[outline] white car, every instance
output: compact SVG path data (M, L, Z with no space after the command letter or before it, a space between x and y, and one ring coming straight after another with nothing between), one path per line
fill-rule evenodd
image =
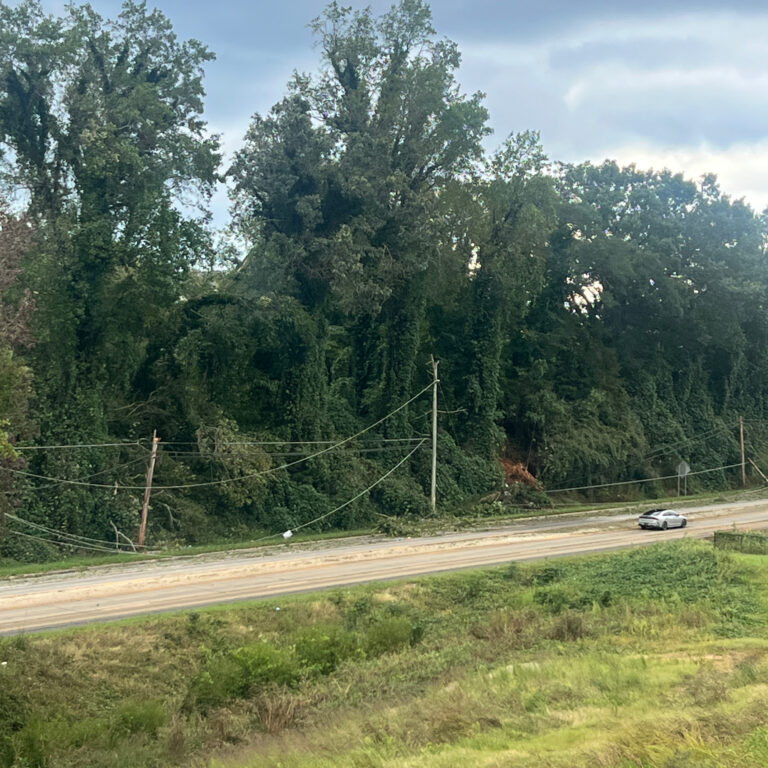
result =
M676 511L671 509L653 509L644 513L639 517L638 521L640 528L649 529L665 530L676 527L683 528L687 526L687 518L683 515Z

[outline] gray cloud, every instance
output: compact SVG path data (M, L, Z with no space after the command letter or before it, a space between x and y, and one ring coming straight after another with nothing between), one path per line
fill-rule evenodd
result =
M768 201L768 131L768 62L764 42L768 37L768 8L763 0L731 0L726 10L721 0L646 0L640 5L611 0L552 0L499 2L495 0L433 0L433 13L438 34L457 40L464 56L459 78L466 91L484 90L496 133L488 146L498 143L508 132L531 128L540 130L546 151L555 159L574 161L614 156L630 162L634 152L639 163L662 164L696 175L708 169L721 174L738 194L748 194L750 199ZM238 147L251 114L266 111L283 96L293 69L314 71L318 59L307 24L325 8L326 0L253 1L154 0L172 21L180 38L200 38L219 56L206 70L207 113L212 129L223 133L228 152ZM119 0L91 0L97 11L110 18L119 12ZM380 13L392 4L387 0L372 0L373 12ZM60 12L64 0L42 0L47 9Z

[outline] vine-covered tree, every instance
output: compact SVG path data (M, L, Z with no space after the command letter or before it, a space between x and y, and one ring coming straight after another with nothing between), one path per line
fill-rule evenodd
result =
M117 20L106 21L89 6L70 6L60 19L45 14L35 0L28 0L15 7L0 4L0 147L3 176L17 198L26 196L37 236L26 258L24 282L41 297L35 317L36 416L44 442L88 442L108 436L116 426L129 433L142 424L139 408L128 409L134 416L125 424L124 415L136 396L134 380L144 362L151 337L162 328L170 306L180 294L183 278L205 245L200 219L189 207L205 199L214 181L218 158L215 139L208 137L202 117L202 65L212 57L201 43L178 41L167 18L142 3L126 2ZM56 524L82 531L96 514L107 533L107 521L97 512L91 491L69 489L55 513ZM73 460L48 454L36 469L46 475L82 474L104 467L104 459L94 455ZM121 515L130 515L131 499Z
M356 319L350 337L357 406L370 406L378 415L403 402L413 391L424 316L424 285L436 267L441 224L436 214L442 187L472 169L481 156L481 139L489 133L480 94L463 96L454 76L461 60L456 44L436 38L428 6L421 0L403 0L376 20L369 10L355 11L332 3L312 25L321 51L322 68L318 76L297 75L291 84L288 97L265 118L256 116L233 168L240 225L254 242L246 263L254 273L279 275L283 286L311 311L334 309ZM387 425L391 432L407 432L405 415ZM307 376L323 378L322 355Z

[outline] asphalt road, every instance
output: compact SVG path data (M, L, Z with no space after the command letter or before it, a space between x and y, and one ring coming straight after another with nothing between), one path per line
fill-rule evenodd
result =
M734 524L745 529L768 528L768 499L688 508L689 527L661 532L639 530L635 515L587 515L523 521L500 528L410 539L367 539L308 545L287 544L267 549L95 568L84 571L17 578L0 582L0 634L17 634L144 614L309 591L367 582L519 561L618 549L685 537L707 537Z

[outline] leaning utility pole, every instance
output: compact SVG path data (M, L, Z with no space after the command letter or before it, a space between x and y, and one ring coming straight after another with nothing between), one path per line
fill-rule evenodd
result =
M431 361L433 372L433 398L432 421L432 455L431 478L431 488L430 501L432 513L436 514L436 479L437 457L437 437L438 395L438 362L431 355Z
M138 546L143 549L145 542L147 523L152 481L156 459L158 444L161 440L156 436L156 429L153 433L153 437L150 461L147 473L145 493L138 539Z
M746 470L745 457L744 434L743 417L739 416L740 436L741 462L741 476L742 486L745 487L746 485Z

